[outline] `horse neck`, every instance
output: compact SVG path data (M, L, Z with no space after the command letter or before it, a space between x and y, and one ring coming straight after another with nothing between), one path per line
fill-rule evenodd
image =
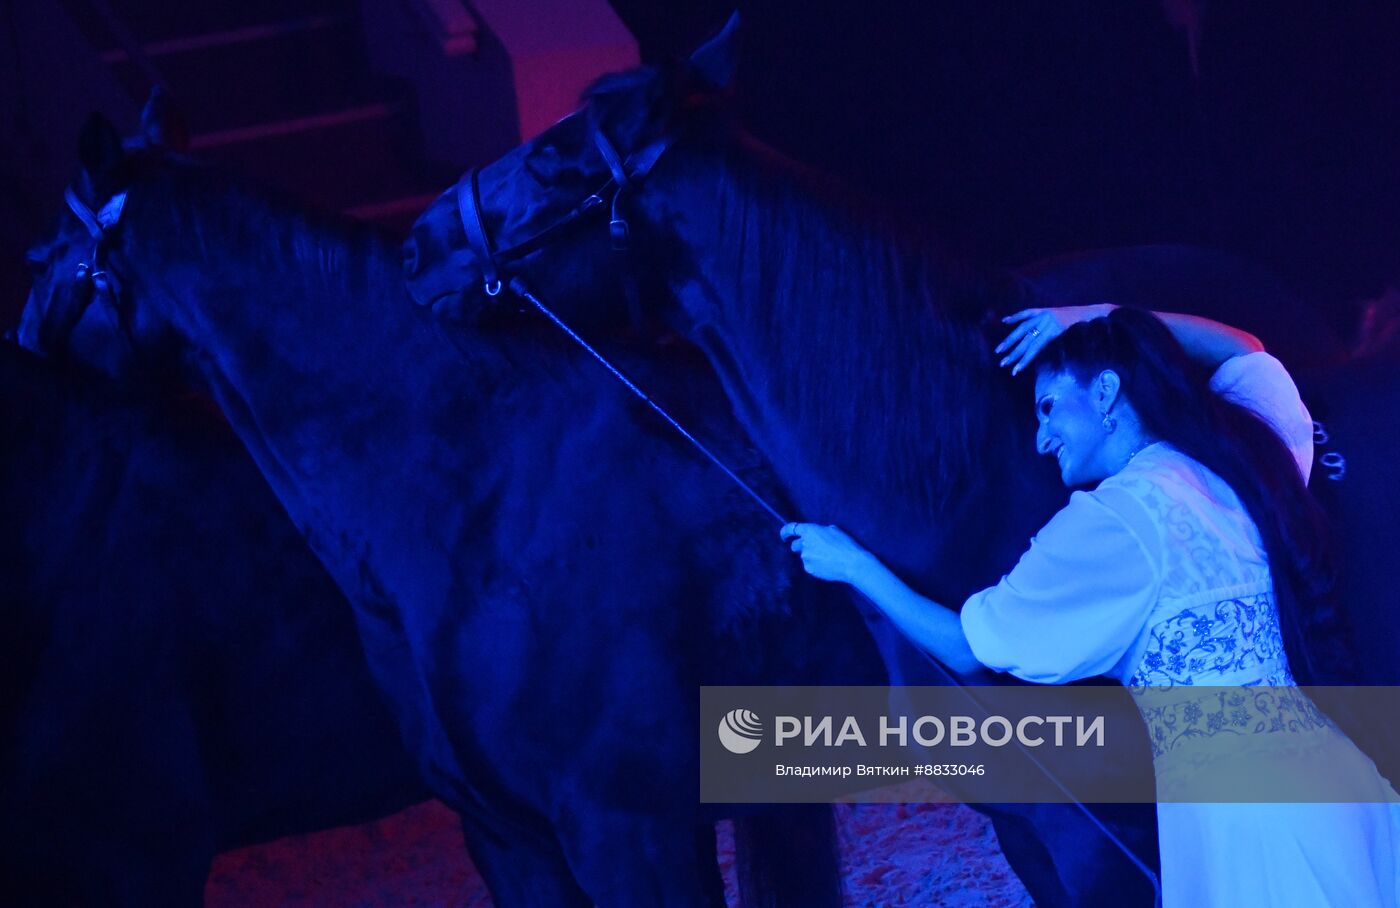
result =
M164 315L195 364L201 378L285 507L347 591L365 580L358 567L371 538L389 532L401 514L394 501L423 500L421 466L444 410L468 398L459 392L461 362L430 331L401 292L392 250L368 236L318 236L316 244L275 243L253 264L247 250L209 244L187 229L177 238L134 236L130 249L164 248L166 260L131 261L133 298L169 309Z
M943 316L938 313L936 257L888 224L844 203L804 197L806 179L790 175L775 161L738 178L723 155L688 160L655 186L650 217L678 244L684 266L673 274L672 290L687 322L686 331L712 362L740 420L774 465L805 520L840 523L911 578L936 577L947 589L949 565L957 576L987 576L983 562L1004 562L1026 538L1027 512L1002 516L987 513L989 494L1008 494L1030 503L1031 519L1044 519L1051 494L1036 488L1030 440L1013 416L1011 384L995 371L989 344L975 311ZM765 211L768 204L794 205L786 214ZM756 196L785 178L772 199ZM752 153L740 146L727 152L731 159Z

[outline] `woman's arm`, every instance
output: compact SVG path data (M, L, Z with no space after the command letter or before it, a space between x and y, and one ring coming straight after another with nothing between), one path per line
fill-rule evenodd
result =
M997 354L1006 351L1000 365L1011 365L1015 375L1031 363L1044 346L1074 323L1105 316L1117 306L1109 303L1083 306L1025 309L1003 318L1003 323L1015 325L996 349ZM1264 351L1264 347L1257 337L1240 329L1203 317L1176 313L1154 312L1183 347L1189 356L1213 371L1230 358L1250 353Z
M974 655L955 612L915 592L874 556L836 527L797 523L784 526L780 534L802 558L805 571L817 578L848 583L868 598L916 645L958 674L971 674L983 668Z
M1190 357L1206 366L1212 372L1227 360L1237 356L1264 350L1264 345L1257 337L1243 330L1203 317L1177 313L1155 312L1156 316L1165 324Z
M984 668L972 652L958 615L952 610L917 593L872 556L872 565L868 572L852 581L852 585L869 599L916 645L958 674L969 675Z

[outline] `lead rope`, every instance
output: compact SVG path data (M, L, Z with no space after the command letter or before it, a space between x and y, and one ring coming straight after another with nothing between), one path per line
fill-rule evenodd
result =
M511 291L532 305L593 357L628 389L654 411L678 432L697 450L722 471L772 517L782 525L788 522L772 505L751 487L665 410L535 296L519 277L512 277L509 284Z
M1037 759L1024 743L1016 739L1015 744L1020 752L1049 779L1058 790L1070 800L1089 821L1096 828L1127 858L1132 865L1146 877L1154 891L1154 908L1162 908L1163 899L1160 881L1157 874L1149 867L1083 802L1079 799L1057 775ZM914 648L930 663L955 687L962 689L970 701L986 714L986 709L959 679L940 662L921 649Z

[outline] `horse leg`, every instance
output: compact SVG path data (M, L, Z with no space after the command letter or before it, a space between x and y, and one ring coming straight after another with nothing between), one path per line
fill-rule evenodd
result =
M760 813L736 818L734 822L738 873L742 904L747 908L790 906L808 908L840 908L842 901L839 851L836 838L835 815L830 805L777 805Z
M24 866L18 866L29 857L21 852L0 862L0 892L4 893L3 904L17 908L39 908L62 905L101 905L116 908L199 908L204 902L204 892L211 857L179 853L161 855L143 851L130 841L118 843L76 843L71 840L45 843L47 853L36 855Z
M1074 805L1042 804L1036 814L1040 829L1064 829L1064 835L1045 839L1060 874L1077 905L1094 906L1110 904L1151 908L1157 895L1152 880ZM1096 816L1124 845L1156 874L1158 870L1155 805L1138 804L1090 805Z
M726 908L726 902L723 876L720 870L716 832L714 824L702 822L696 830L696 859L701 875L702 892L708 904L712 905L716 908Z
M599 906L649 905L658 908L724 908L723 888L715 857L714 826L697 822L694 816L669 818L658 814L630 813L596 804L573 806L560 826L561 840L579 881Z
M1006 859L1038 905L1095 908L1100 905L1153 906L1155 893L1151 882L1076 805L1066 804L1025 805L1024 811L996 809L988 810ZM1149 866L1153 863L1147 852L1155 852L1155 816L1151 808L1138 805L1099 805L1094 808L1101 821Z
M1068 893L1059 877L1050 854L1045 845L1036 834L1033 826L1024 816L996 808L975 805L989 817L1004 857L1016 876L1026 888L1038 908L1066 908L1071 904Z
M64 713L48 699L37 699L33 715L53 724L51 743L27 726L16 739L29 750L19 760L0 753L4 781L0 791L0 905L13 906L100 905L115 908L195 908L203 904L206 879L216 851L215 807L196 742L197 734L184 711L142 711L135 698L118 700L111 712L122 724L103 726L88 713L74 732L65 727Z
M516 835L491 827L470 812L459 811L464 841L473 862L490 892L494 908L591 908L596 903L577 884L561 850L555 842L543 840L532 832Z

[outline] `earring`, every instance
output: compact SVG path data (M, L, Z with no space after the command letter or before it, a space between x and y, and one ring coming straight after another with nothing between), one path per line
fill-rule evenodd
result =
M1116 429L1117 424L1117 420L1105 412L1103 415L1102 424L1104 431L1109 434L1113 433Z

